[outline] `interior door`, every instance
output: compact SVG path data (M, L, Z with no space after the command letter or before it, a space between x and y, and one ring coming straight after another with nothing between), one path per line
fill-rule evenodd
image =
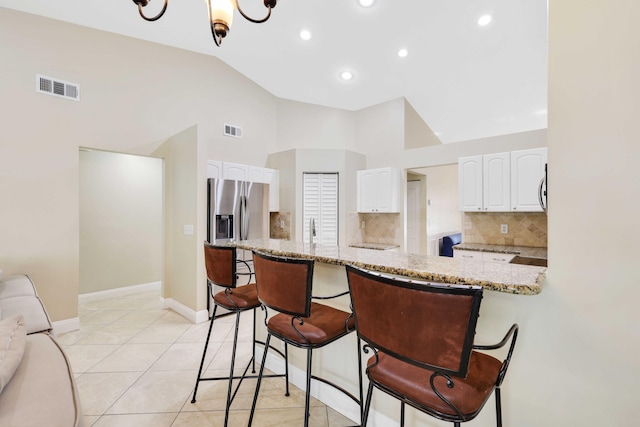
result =
M420 242L421 238L420 233L420 181L409 181L407 184L407 247L407 253L420 253Z
M338 244L338 173L310 173L304 172L303 177L303 243L309 243L310 236L309 229L311 217L315 220L316 234L314 238L314 243L337 246Z

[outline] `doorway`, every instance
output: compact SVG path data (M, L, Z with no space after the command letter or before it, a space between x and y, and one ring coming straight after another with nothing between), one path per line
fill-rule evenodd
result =
M421 229L421 181L407 181L407 243L406 252L420 254L421 250L422 235L420 231Z
M80 173L79 178L79 220L80 224L79 283L79 295L101 293L127 287L145 285L161 285L163 271L163 159L81 148L79 154Z

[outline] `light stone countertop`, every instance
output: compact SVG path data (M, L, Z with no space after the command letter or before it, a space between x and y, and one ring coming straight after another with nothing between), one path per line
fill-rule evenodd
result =
M351 265L378 272L435 282L468 285L478 285L488 290L521 295L538 295L542 290L542 286L546 278L546 268L533 266L462 259L446 257L419 255L393 251L385 251L347 247L330 246L317 244L311 245L287 240L269 239L257 239L229 243L239 248L249 250L257 249L266 253L282 256L313 259L318 262L336 265Z

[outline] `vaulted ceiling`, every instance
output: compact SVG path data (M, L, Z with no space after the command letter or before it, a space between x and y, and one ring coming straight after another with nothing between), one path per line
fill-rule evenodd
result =
M0 0L0 6L215 56L275 95L282 98L348 110L357 110L401 97L406 99L442 142L446 143L545 128L547 124L547 0L376 0L370 8L362 8L356 0L280 0L266 24L251 24L236 12L231 30L220 47L216 47L211 37L206 2L199 0L170 0L166 14L157 22L146 22L139 17L136 5L130 0L21 0ZM244 10L253 16L261 17L265 10L261 0L239 0ZM152 0L146 8L152 14L161 8L163 0ZM348 82L338 77L343 70L351 71L354 77ZM491 14L491 22L485 26L478 25L478 18ZM300 33L304 28L312 34L309 40L301 40ZM397 56L401 47L407 50L407 57Z

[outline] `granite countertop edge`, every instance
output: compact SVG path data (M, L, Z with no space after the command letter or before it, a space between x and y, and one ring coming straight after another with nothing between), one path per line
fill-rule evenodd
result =
M350 265L372 271L426 281L473 286L480 286L488 290L517 295L536 295L541 293L543 284L546 279L546 268L508 264L493 263L474 260L462 260L452 258L400 253L348 247L337 247L316 244L312 245L295 242L270 239L251 240L231 242L230 245L247 250L257 250L279 256L313 259L318 262L339 266Z

